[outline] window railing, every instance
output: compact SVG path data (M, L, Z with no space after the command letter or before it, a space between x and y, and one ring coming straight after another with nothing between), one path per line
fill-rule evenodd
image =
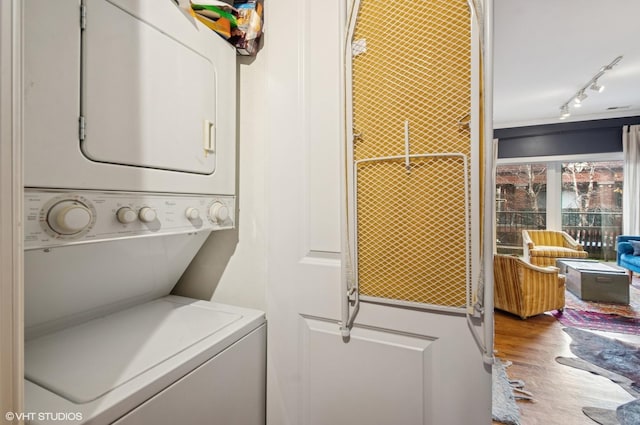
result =
M615 211L582 212L565 210L562 214L563 230L573 237L589 254L589 258L607 261L614 260L616 256L615 249L616 237L622 233L622 213ZM497 211L496 216L496 233L498 253L505 253L522 255L522 229L546 229L546 212L522 211Z

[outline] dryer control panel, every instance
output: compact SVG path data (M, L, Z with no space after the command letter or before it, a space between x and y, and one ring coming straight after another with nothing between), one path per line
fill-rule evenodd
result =
M188 233L229 229L234 228L235 198L231 196L197 195L124 192L43 190L26 188L25 193L25 249L37 249L74 244L104 241L135 237Z

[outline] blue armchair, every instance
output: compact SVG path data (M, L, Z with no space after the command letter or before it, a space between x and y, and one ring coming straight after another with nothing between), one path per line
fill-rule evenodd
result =
M640 236L621 235L617 237L617 264L622 267L628 270L630 283L631 283L633 272L640 273L640 255L634 255L634 249L632 245L629 241L640 241Z

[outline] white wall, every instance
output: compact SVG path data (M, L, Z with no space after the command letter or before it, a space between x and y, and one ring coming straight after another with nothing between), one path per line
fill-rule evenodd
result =
M265 99L265 52L259 52L255 58L238 58L238 148L238 155L236 167L238 176L237 197L237 217L235 230L215 232L209 238L180 280L173 293L180 295L266 310L265 291L267 271L266 238L265 222L266 218L266 198L265 169L268 153L267 140L264 135Z

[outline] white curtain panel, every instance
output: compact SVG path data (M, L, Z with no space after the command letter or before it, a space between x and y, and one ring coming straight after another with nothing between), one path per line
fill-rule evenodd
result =
M640 203L638 196L640 193L640 125L623 126L624 177L623 190L623 234L628 235L640 235Z

